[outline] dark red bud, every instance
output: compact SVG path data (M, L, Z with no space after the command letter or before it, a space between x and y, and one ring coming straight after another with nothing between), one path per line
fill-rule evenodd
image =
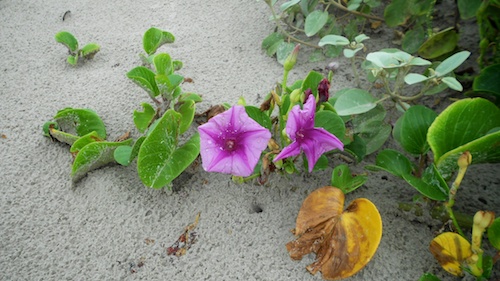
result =
M320 103L325 102L329 99L329 92L330 84L327 78L324 78L320 83L318 87L319 101Z

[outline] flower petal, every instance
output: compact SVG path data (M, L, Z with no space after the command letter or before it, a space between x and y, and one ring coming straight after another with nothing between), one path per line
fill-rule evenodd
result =
M314 117L316 105L314 96L310 95L303 107L303 109L300 109L300 105L296 105L290 110L286 126L286 131L289 137L292 141L296 141L296 134L298 130L312 128L314 127Z
M300 146L301 145L297 142L293 142L284 148L282 150L274 159L273 162L275 162L288 157L293 156L299 155L301 151Z
M312 172L314 166L321 155L326 152L335 149L343 150L343 143L335 136L322 128L314 128L307 131L305 137L300 145L306 156L308 163L309 172Z

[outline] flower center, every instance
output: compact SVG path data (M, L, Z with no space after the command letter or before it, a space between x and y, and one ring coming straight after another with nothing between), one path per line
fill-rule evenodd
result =
M299 129L296 133L296 137L299 141L300 140L304 139L305 135L304 134L304 129Z
M234 151L236 148L236 144L235 139L229 138L230 139L226 139L224 143L224 150L229 151Z

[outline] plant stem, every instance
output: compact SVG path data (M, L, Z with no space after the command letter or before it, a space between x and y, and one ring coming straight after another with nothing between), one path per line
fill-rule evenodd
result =
M458 161L459 170L455 179L449 192L449 201L444 204L447 211L448 211L449 215L452 220L455 227L460 235L465 238L465 236L460 227L457 221L453 212L452 208L455 202L455 197L459 187L467 169L468 165L470 165L472 158L471 154L467 150L459 157Z
M333 1L328 1L324 4L330 4L343 11L353 14L357 16L365 17L366 18L383 22L385 22L386 21L382 18L375 16L373 16L369 14L365 14L354 10L354 11L349 10L349 9L340 3L332 0Z

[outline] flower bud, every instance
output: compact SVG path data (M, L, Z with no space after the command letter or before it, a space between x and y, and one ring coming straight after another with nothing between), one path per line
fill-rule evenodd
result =
M284 63L284 70L286 71L290 71L294 66L297 60L298 52L299 52L300 44L297 44L291 53L286 59Z
M472 156L469 151L465 151L459 158L457 162L458 162L459 169L460 168L466 168L471 164L472 160Z
M473 219L474 225L482 229L484 229L490 226L493 222L495 217L494 212L488 211L477 211Z
M290 104L293 105L297 103L298 102L299 102L301 94L301 89L295 89L290 95Z
M318 88L319 102L321 103L326 102L329 98L329 93L330 83L327 78L325 78L319 83Z

